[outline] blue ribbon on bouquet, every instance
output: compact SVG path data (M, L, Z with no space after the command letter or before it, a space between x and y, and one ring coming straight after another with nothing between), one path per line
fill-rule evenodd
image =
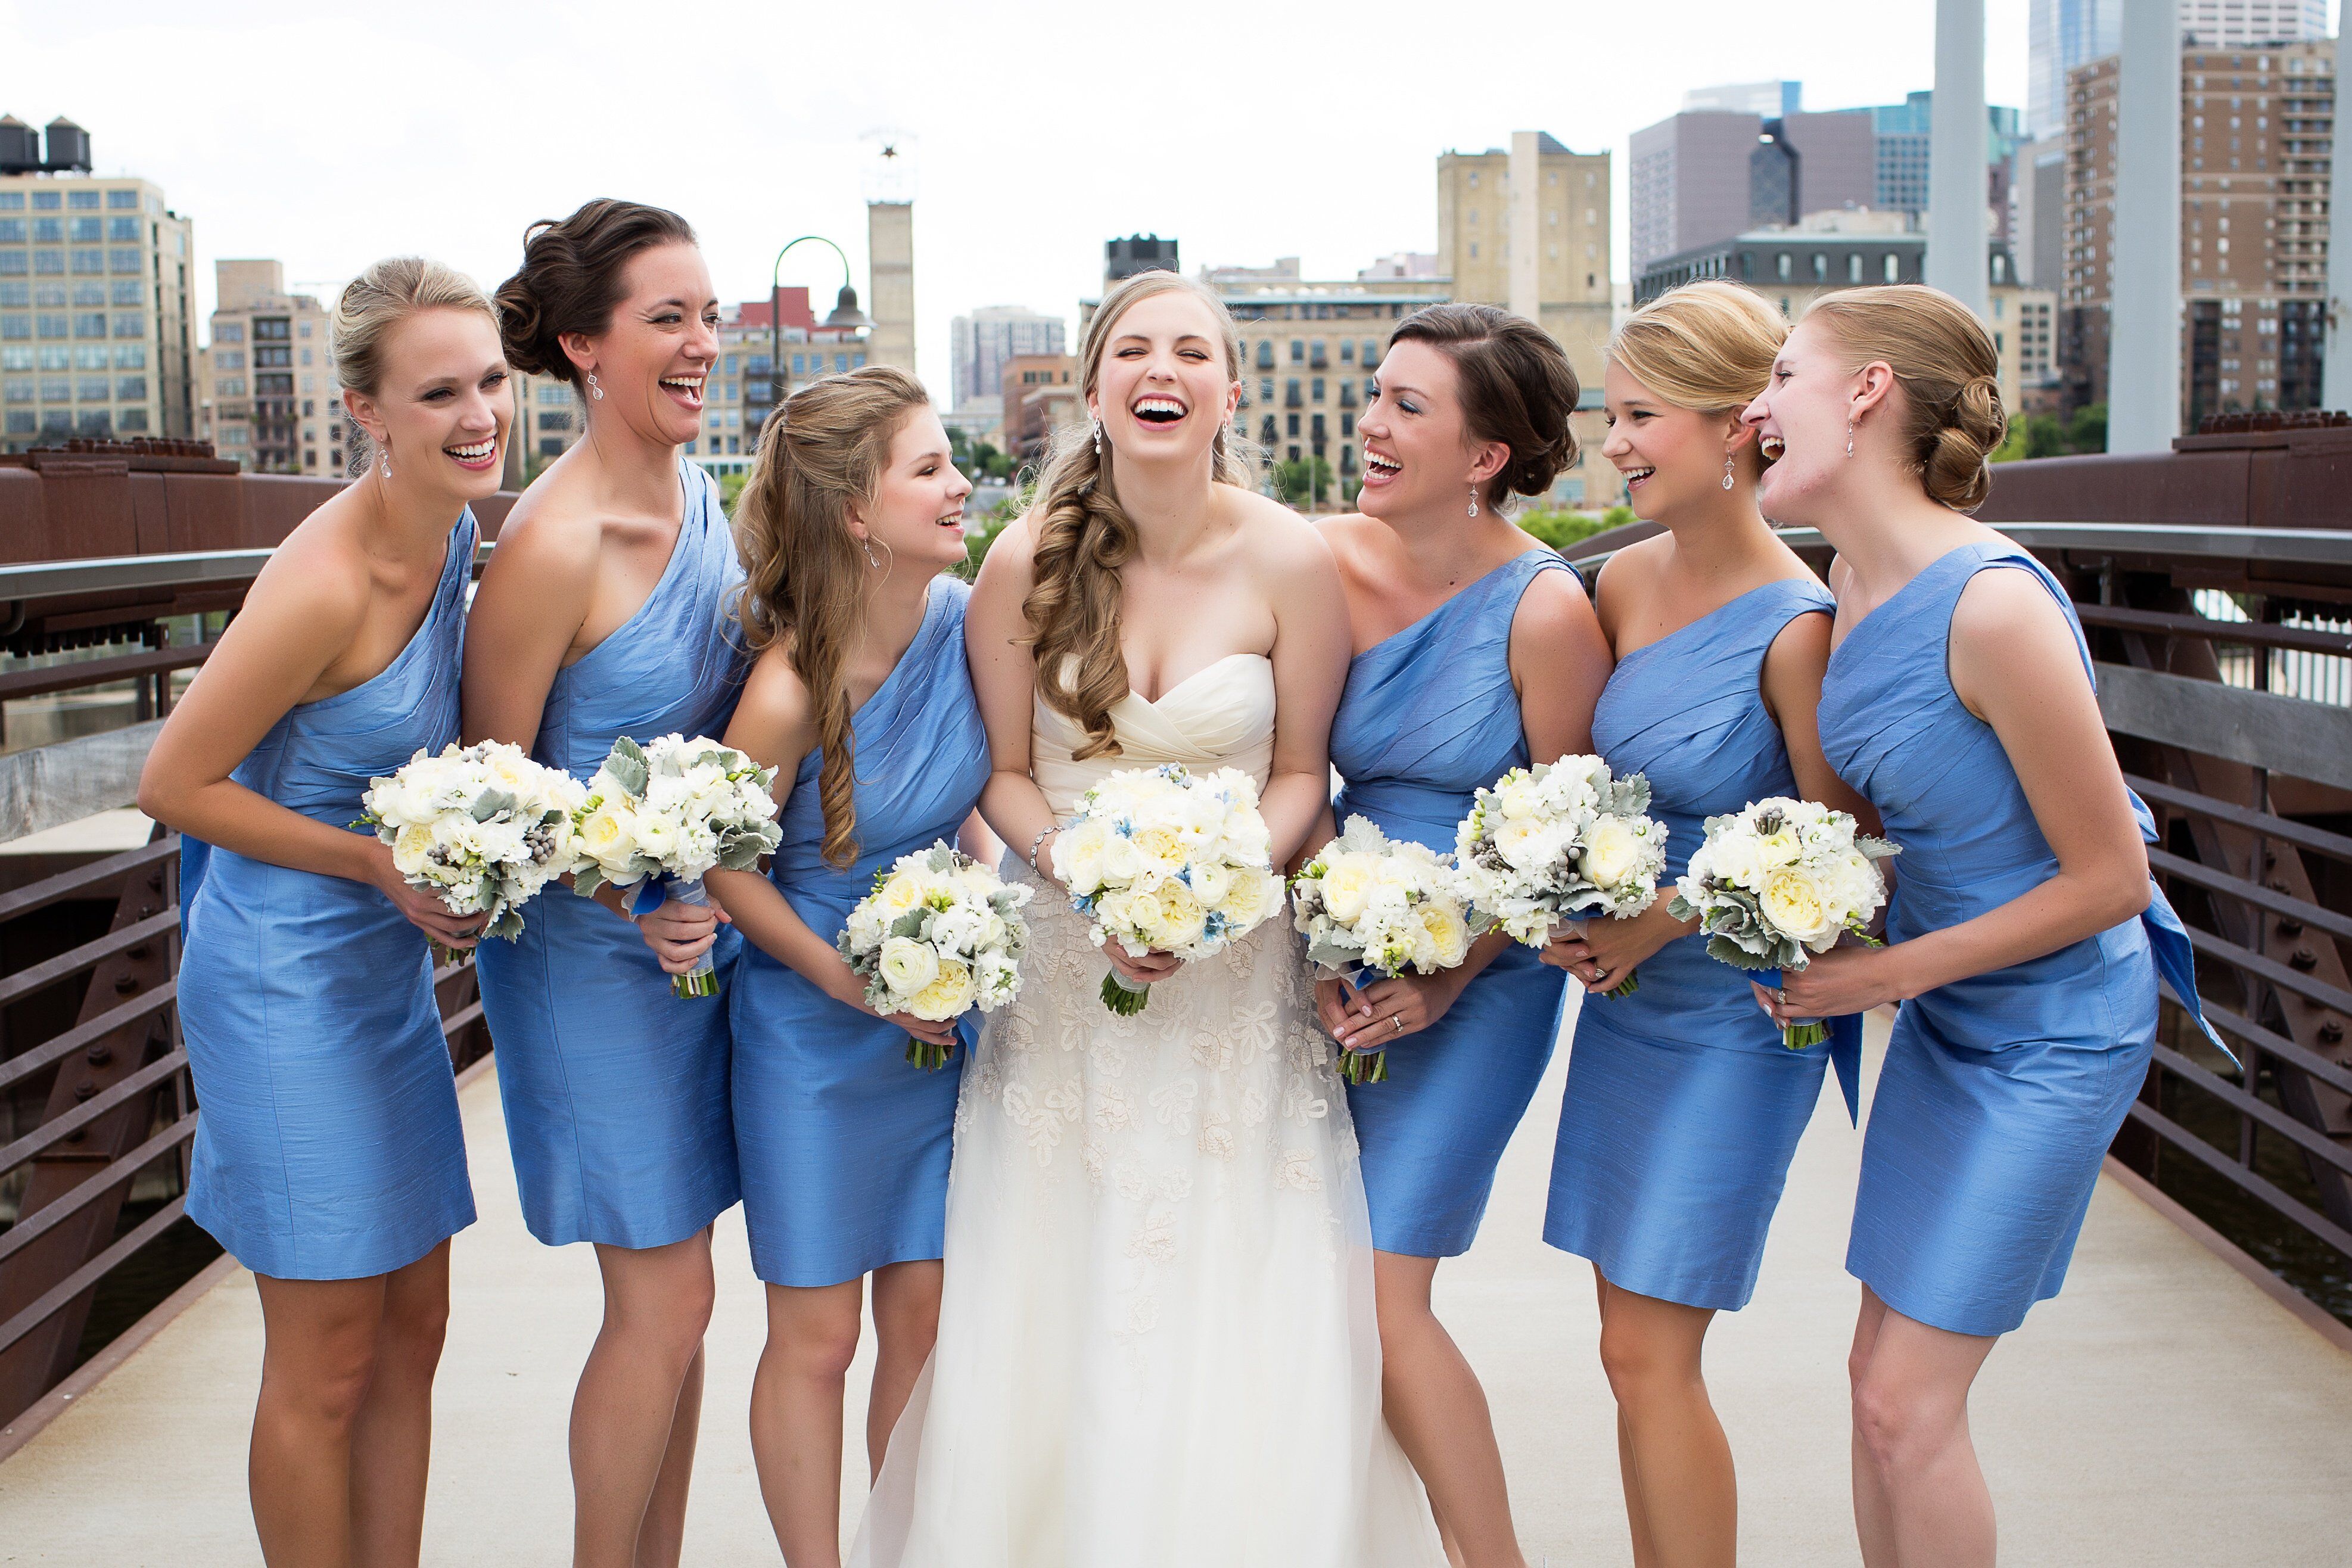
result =
M1827 1050L1853 1123L1859 1126L1859 1117L1863 1015L1856 1014L1835 1016L1821 1020L1828 1030ZM1752 973L1751 979L1769 990L1780 991L1784 987L1783 971L1777 967Z

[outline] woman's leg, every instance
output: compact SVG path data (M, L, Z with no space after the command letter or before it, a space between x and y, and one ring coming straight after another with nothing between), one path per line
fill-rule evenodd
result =
M249 1450L249 1487L257 1535L268 1568L353 1568L353 1439L374 1373L386 1295L385 1276L349 1280L287 1280L257 1276L266 1334L263 1373Z
M352 1529L355 1568L414 1568L419 1563L431 1438L433 1386L446 1336L449 1305L449 1247L446 1241L424 1258L385 1277L373 1376L352 1431Z
M871 1473L878 1477L891 1435L930 1355L937 1338L944 1270L940 1260L898 1262L874 1272L873 1312L877 1332L877 1357L868 1406L866 1436Z
M755 1374L751 1405L751 1436L763 1500L788 1568L838 1568L845 1376L860 1340L863 1278L831 1286L806 1288L767 1286L768 1335Z
M1879 1303L1882 1320L1853 1377L1853 1401L1858 1477L1867 1468L1885 1511L1885 1536L1874 1552L1865 1540L1865 1563L1875 1568L1989 1568L1995 1563L1996 1524L1992 1503L1969 1436L1967 1408L1969 1388L1998 1338L1959 1334L1925 1325Z
M666 1468L690 1466L696 1432L684 1398L711 1312L715 1292L709 1230L666 1247L637 1250L601 1245L596 1249L604 1287L604 1317L580 1381L572 1411L570 1446L575 1492L575 1568L673 1568L678 1560L686 1487L680 1483L662 1499L669 1515L656 1520L651 1506Z
M1714 1313L1603 1284L1600 1353L1620 1412L1621 1467L1628 1476L1628 1507L1638 1568L1727 1568L1737 1558L1737 1500L1732 1455L1707 1395L1701 1370L1703 1342Z
M1487 1404L1475 1374L1431 1308L1431 1289L1438 1260L1376 1251L1375 1285L1381 1348L1383 1416L1423 1480L1453 1555L1466 1568L1524 1568L1525 1562L1515 1538L1504 1471Z
M698 1439L705 1379L706 1354L698 1346L681 1384L669 1438L638 1535L637 1558L640 1568L672 1568L682 1561L685 1519Z
M1850 1445L1854 1510L1858 1537L1866 1568L1894 1568L1897 1563L1891 1505L1864 1441L1858 1421L1853 1425ZM1888 1308L1864 1285L1849 1360L1849 1385L1859 1388Z

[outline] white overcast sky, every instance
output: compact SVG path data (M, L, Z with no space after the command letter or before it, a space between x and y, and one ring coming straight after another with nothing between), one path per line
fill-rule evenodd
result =
M61 112L89 130L99 171L145 175L193 222L206 310L215 258L274 256L300 286L324 292L379 255L419 250L496 283L518 259L523 226L602 195L673 206L698 226L722 299L761 298L778 246L810 230L839 240L866 294L864 186L871 132L900 132L914 150L919 370L944 384L950 318L982 304L1014 303L1068 315L1097 285L1104 238L1149 230L1180 238L1185 268L1300 256L1309 277L1347 277L1381 253L1435 247L1434 156L1507 144L1513 129L1546 129L1574 150L1615 152L1615 277L1625 281L1625 148L1630 132L1675 110L1685 89L1727 81L1801 79L1810 110L1877 104L1933 85L1933 0L1616 0L1610 4L1480 0L1362 4L907 3L536 3L472 0L419 5L120 0L90 7L0 0L0 108L38 126ZM1995 103L2023 104L2028 0L1987 0L1987 92ZM784 270L826 307L840 277L829 251L802 246Z

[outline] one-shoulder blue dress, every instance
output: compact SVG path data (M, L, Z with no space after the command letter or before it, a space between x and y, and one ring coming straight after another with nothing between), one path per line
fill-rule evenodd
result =
M2017 1328L2032 1304L2059 1292L2106 1150L2147 1075L2158 1016L2158 973L2193 1012L2196 995L2187 935L2161 893L2153 888L2147 912L2037 959L1954 982L1902 1003L1872 1104L1846 1267L1891 1308L1916 1321L1961 1334L1997 1335ZM2087 667L2090 659L2067 595L2026 551L1982 542L1956 548L1925 569L1850 630L1831 658L1820 710L1821 736L1831 766L1881 810L1887 835L1902 847L1886 922L1889 941L1900 942L1973 919L2030 891L2059 870L1998 735L1962 704L1948 677L1948 647L1952 613L1969 579L1985 568L2029 571L2063 608ZM2149 837L2153 820L2135 795L2132 804Z
M1637 967L1638 989L1630 997L1585 996L1571 1047L1544 1234L1550 1245L1589 1258L1613 1287L1701 1309L1738 1310L1749 1300L1789 1163L1820 1095L1830 1044L1792 1052L1755 999L1747 973L1708 956L1703 933L1671 941ZM1621 659L1595 710L1594 742L1617 775L1643 773L1652 784L1651 816L1668 830L1662 899L1704 839L1704 821L1765 797L1797 793L1785 742L1760 695L1763 663L1773 643L1797 616L1834 610L1829 590L1809 577L1762 584Z
M200 1109L185 1212L254 1273L278 1279L362 1279L414 1263L476 1218L451 1065L433 988L428 940L377 887L263 862L183 837L182 891L184 942L177 1001ZM421 749L436 753L457 739L465 600L478 532L469 509L453 528L436 595L420 627L385 669L347 691L290 709L231 773L236 784L338 829L357 822L371 779L391 774Z
M1402 1255L1440 1258L1465 1253L1475 1240L1504 1147L1528 1106L1553 1048L1567 975L1540 963L1535 951L1514 943L1470 982L1442 1020L1391 1048L1387 1080L1348 1087L1376 1249ZM1522 596L1538 574L1568 567L1554 552L1537 548L1500 566L1422 619L1353 658L1332 729L1329 756L1345 784L1333 806L1339 823L1361 815L1391 836L1450 852L1477 789L1531 759L1508 661L1511 626Z
M945 1069L927 1072L907 1062L905 1031L833 999L793 969L747 942L731 982L735 1133L753 1268L762 1281L793 1288L838 1284L892 1263L940 1258L955 1109L963 1062L979 1028L976 1010L960 1021L963 1045ZM802 759L781 822L783 836L768 874L797 914L818 936L834 941L881 868L940 839L952 844L992 772L987 742L966 663L963 627L969 588L950 577L934 581L924 621L897 666L853 717L857 858L845 869L824 860L819 750Z
M516 942L484 942L478 961L524 1217L533 1235L551 1246L583 1241L638 1249L667 1245L692 1237L740 1197L729 1096L730 1035L724 1002L678 998L637 929L604 907L556 887L534 901ZM680 461L684 521L664 575L631 619L554 677L532 756L584 781L593 775L619 734L644 742L669 733L720 738L740 694L743 665L731 616L740 569L715 484L700 468ZM740 939L723 926L712 954L722 986L729 981Z

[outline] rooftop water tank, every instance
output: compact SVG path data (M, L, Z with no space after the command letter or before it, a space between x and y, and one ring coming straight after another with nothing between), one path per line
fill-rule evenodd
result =
M12 114L0 115L0 175L16 174L36 172L41 167L39 136L36 131Z
M47 154L42 166L53 173L70 172L90 173L92 167L89 133L75 123L61 116L49 122L46 129Z

